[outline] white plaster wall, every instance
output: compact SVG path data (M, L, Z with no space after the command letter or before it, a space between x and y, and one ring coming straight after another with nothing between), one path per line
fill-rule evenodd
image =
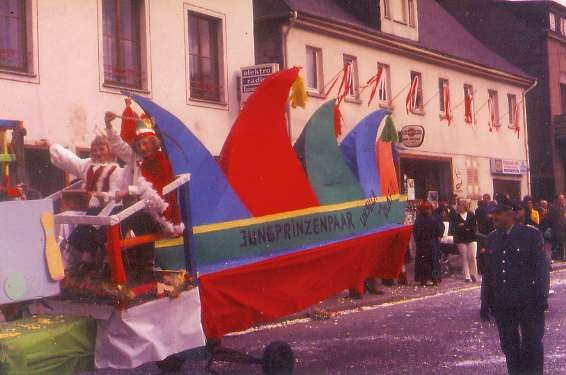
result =
M521 131L519 140L514 131L508 128L507 109L507 93L515 94L519 103L522 99L522 88L507 83L489 80L481 76L469 74L368 47L294 27L288 37L288 66L306 66L305 44L322 49L324 81L328 82L343 66L342 54L357 56L360 86L376 73L377 62L390 65L392 96L398 95L392 104L393 118L398 131L404 126L412 124L425 126L426 136L422 146L404 153L452 158L454 168L459 165L465 180L465 156L480 156L480 184L482 191L491 192L493 187L489 163L490 158L526 160L525 138L525 129L521 111L520 122ZM368 108L370 90L366 89L360 96L361 103L344 102L341 106L345 124L342 134L346 134L366 115L380 107L375 101ZM424 102L431 100L425 107L423 115L405 114L405 100L408 90L411 69L422 73ZM306 109L296 109L291 111L292 139L296 140L310 116L326 99L310 96ZM445 78L449 80L453 120L450 127L440 119L438 91L438 78ZM463 84L472 84L476 94L474 99L476 110L484 106L476 115L476 123L473 127L464 123ZM489 117L487 107L488 89L498 90L501 127L498 132L490 132L488 125ZM527 193L527 179L524 175L521 180L522 184L522 195Z
M184 121L197 135L214 155L220 151L229 130L239 111L239 103L237 99L237 79L240 67L254 64L252 0L146 0L149 22L150 91L147 95ZM111 91L102 89L99 80L100 67L98 50L100 34L98 23L100 0L37 0L37 26L39 62L37 83L31 83L19 76L0 75L0 118L23 120L28 132L27 143L33 143L42 138L48 138L53 142L82 147L88 145L96 127L102 128L104 111L110 110L120 113L124 107L122 96ZM206 12L211 12L225 19L225 59L227 82L227 106L196 105L187 100L186 56L187 52L185 30L187 6L202 8Z

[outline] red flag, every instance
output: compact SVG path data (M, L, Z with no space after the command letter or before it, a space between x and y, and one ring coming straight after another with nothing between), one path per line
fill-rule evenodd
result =
M489 131L491 132L495 129L497 130L496 116L495 111L495 105L494 101L492 97L489 97L488 101L489 119L489 124L488 122L489 127Z
M377 90L381 83L381 79L383 71L383 67L379 67L377 73L373 77L368 80L366 84L368 85L372 84L372 88L370 96L368 103L368 107L370 105L375 95Z
M419 78L416 74L412 81L408 94L406 98L406 110L407 114L414 111L416 107L418 83L419 83Z
M444 111L444 117L448 122L448 127L449 125L450 127L452 118L451 114L450 101L449 87L446 83L443 86L443 91Z
M465 98L465 122L470 125L473 124L474 119L474 115L473 110L474 112L473 103L473 98L472 93L468 93Z
M131 99L126 97L125 102L126 107L122 114L121 128L120 135L123 140L127 143L131 145L136 136L136 124L137 114L132 110L131 105Z
M519 104L517 103L514 104L513 113L513 127L517 136L518 140L520 138L520 134L519 117Z

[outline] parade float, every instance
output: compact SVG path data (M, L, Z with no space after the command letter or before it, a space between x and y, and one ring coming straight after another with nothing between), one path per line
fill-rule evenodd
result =
M43 200L0 202L0 230L3 240L0 250L0 304L12 304L36 300L29 308L35 315L26 320L0 324L0 368L9 373L70 373L90 368L133 368L147 362L170 360L172 355L209 344L213 361L231 353L217 344L224 335L272 321L302 310L345 289L361 289L367 277L396 278L401 269L410 234L410 226L403 225L406 198L399 193L394 164L396 132L383 109L365 116L339 144L335 132L336 100L329 100L312 115L294 146L286 131L285 111L290 99L293 108L306 100L298 67L268 76L247 101L230 132L217 161L189 128L171 113L145 97L126 93L151 120L177 178L163 189L164 194L176 191L185 230L182 236L171 238L158 233L131 238L121 233L120 223L147 207L142 199L116 211L112 202L96 216L78 214L74 211L53 212L65 195L65 190ZM64 280L56 240L62 226L81 224L106 228L110 278L99 288ZM155 265L160 277L149 282L135 283L129 278L123 263L129 251L136 251L145 242L154 244ZM42 340L53 343L48 350L39 344ZM66 354L49 358L60 349Z

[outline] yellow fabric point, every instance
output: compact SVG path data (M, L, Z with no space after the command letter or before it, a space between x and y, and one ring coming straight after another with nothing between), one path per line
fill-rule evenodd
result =
M293 83L291 89L290 100L292 108L296 108L298 106L305 108L306 103L308 99L303 78L299 75Z

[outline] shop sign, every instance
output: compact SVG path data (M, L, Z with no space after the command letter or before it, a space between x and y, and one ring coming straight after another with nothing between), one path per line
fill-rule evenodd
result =
M400 135L401 142L405 147L412 148L420 147L424 141L425 131L424 127L417 125L408 125L404 127L400 130Z
M522 160L521 161L517 160L495 159L490 160L491 171L493 174L514 175L520 175L525 174L527 170L526 161Z
M241 101L244 102L266 77L274 73L279 71L279 65L274 63L275 64L264 64L245 67L241 68L241 92Z

